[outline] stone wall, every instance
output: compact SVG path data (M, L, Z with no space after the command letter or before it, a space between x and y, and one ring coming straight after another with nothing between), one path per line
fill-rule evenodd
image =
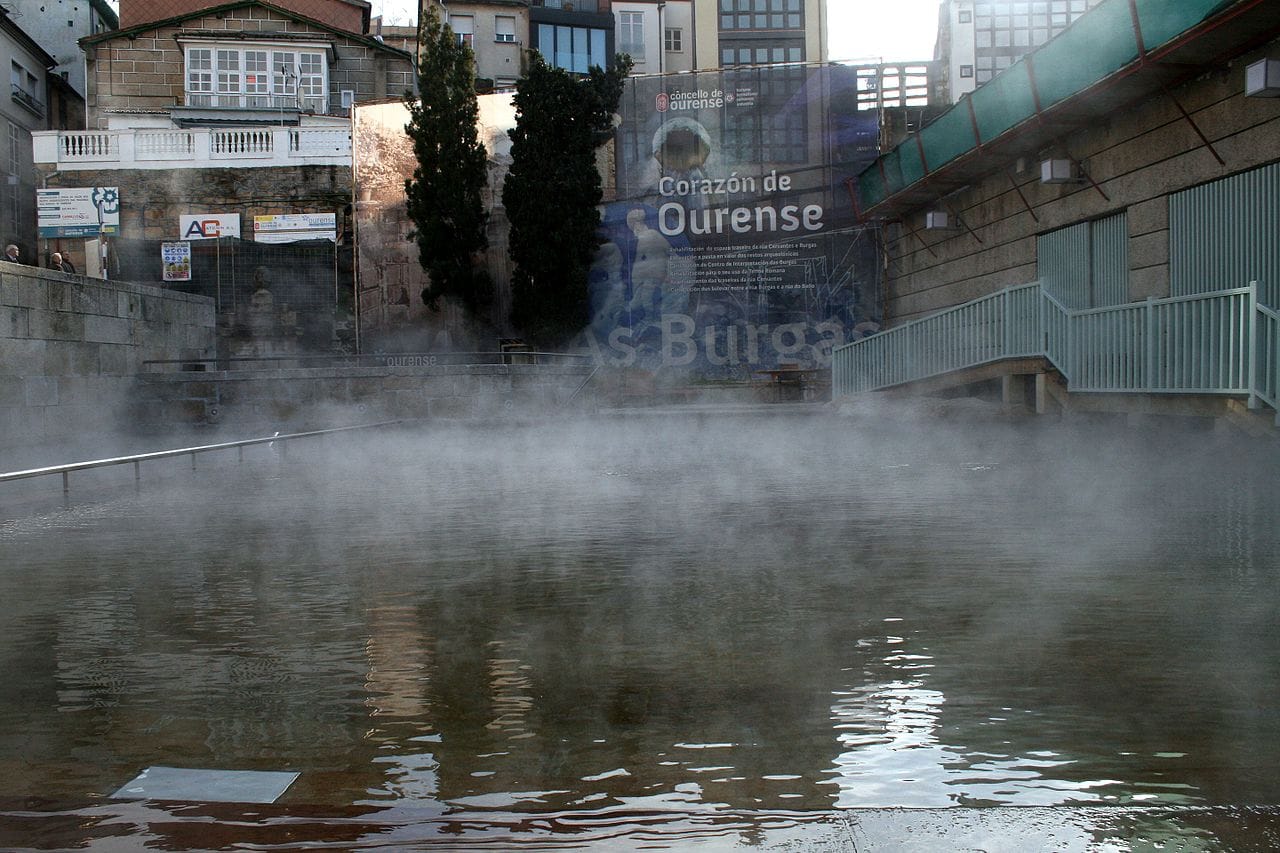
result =
M461 417L503 417L562 409L591 374L591 365L451 365L413 363L384 366L247 370L200 373L145 374L139 377L138 412L143 422L178 426L230 428L237 435L264 430L284 432L386 420ZM389 357L391 361L418 361L426 357Z
M1040 184L1038 156L1028 156L1005 171L997 155L992 155L992 173L945 200L966 226L946 232L924 230L924 207L909 216L910 231L899 224L886 227L887 276L886 321L891 326L1014 285L1036 280L1036 236L1078 222L1127 211L1130 300L1169 296L1169 193L1280 160L1280 99L1244 98L1244 67L1273 49L1249 54L1170 91L1172 96L1157 93L1094 124L1065 136L1043 157L1071 157L1081 162L1094 183ZM1179 110L1180 103L1226 163L1220 164Z
M329 66L329 112L341 113L341 90L353 89L357 100L399 97L415 86L412 59L366 35L337 33L265 7L251 5L184 20L179 27L171 24L117 38L96 38L86 47L89 81L88 111L91 116L102 117L106 111L162 111L184 102L183 50L177 38L183 33L198 32L205 35L225 33L229 41L249 35L269 41L278 33L283 44L301 37L332 44L336 58Z
M213 357L215 312L212 300L142 285L93 279L24 266L4 264L0 266L0 449L68 442L88 434L119 431L133 426L133 386L144 361Z
M340 233L351 228L343 212L351 200L351 168L343 165L304 165L267 168L187 169L173 171L123 170L103 169L56 173L47 179L47 187L117 186L121 188L120 235L129 238L178 240L181 214L219 213L240 213L243 237L251 239L254 216L337 211ZM82 249L72 249L73 262L82 264Z

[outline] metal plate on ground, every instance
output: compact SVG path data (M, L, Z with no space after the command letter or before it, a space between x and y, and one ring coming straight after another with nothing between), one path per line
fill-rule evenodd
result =
M148 768L110 796L115 799L144 799L204 802L274 803L298 777L298 772L195 769L156 766Z

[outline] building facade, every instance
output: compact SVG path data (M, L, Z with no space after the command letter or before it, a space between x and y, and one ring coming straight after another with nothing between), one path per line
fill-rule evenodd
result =
M1019 58L1053 38L1101 0L944 0L939 9L939 23L935 55L948 99L952 103L1008 68Z
M693 62L696 69L730 68L734 66L773 63L806 63L823 62L828 59L826 0L719 0L718 3L693 3L694 48Z
M16 21L30 36L54 57L55 65L52 71L66 81L83 100L86 90L86 67L85 56L78 42L82 38L116 29L119 25L118 16L104 0L16 0L14 4Z
M1065 362L1053 361L1071 390L1128 391L1157 388L1164 394L1238 394L1252 355L1252 339L1261 353L1268 334L1261 318L1253 339L1250 303L1260 305L1258 317L1280 304L1280 27L1280 7L1260 0L1104 0L1063 32L1001 73L858 175L855 197L863 220L884 224L887 326L923 331L920 322L1012 288L1037 286L1049 308L1073 324ZM1065 340L1061 325L1026 340L1032 352ZM1198 326L1162 327L1166 300L1181 323L1207 305ZM1223 359L1234 359L1236 385L1211 372ZM1256 368L1258 382L1277 382L1266 360ZM1122 394L1071 395L1073 401L1121 399ZM1210 305L1220 299L1242 301L1235 309ZM1172 398L1150 393L1146 404L1163 403Z
M56 61L4 11L0 9L0 59L9 69L10 85L7 97L0 99L0 152L4 152L0 166L6 178L0 186L0 245L16 243L25 262L34 263L37 257L35 197L37 184L33 158L32 133L56 125L59 110L57 104L64 104L65 90L51 82L49 74ZM55 102L51 111L51 91Z
M118 204L118 226L89 235L73 229L42 228L44 250L61 252L88 275L156 282L162 276L160 241L192 241L189 270L205 270L185 287L217 298L220 323L243 330L251 300L271 308L269 326L331 344L335 306L350 302L353 285L350 252L352 185L351 109L360 102L398 100L416 85L413 56L369 34L368 4L329 0L283 4L240 0L155 19L160 4L122 2L121 18L132 26L82 39L87 58L88 131L36 133L35 158L46 194L92 188L108 190ZM265 246L313 237L330 241L325 260L272 252ZM237 266L226 262L212 244L238 239ZM303 265L314 273L313 281L302 276ZM325 322L330 332L315 332Z

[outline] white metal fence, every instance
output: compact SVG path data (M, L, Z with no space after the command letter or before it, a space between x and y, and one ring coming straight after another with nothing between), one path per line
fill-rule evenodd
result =
M836 397L893 386L1008 358L1044 356L1063 374L1071 391L1247 395L1280 410L1280 312L1259 302L1259 283L1241 288L1085 310L1068 310L1037 282L1009 288L835 349L833 360L833 390Z

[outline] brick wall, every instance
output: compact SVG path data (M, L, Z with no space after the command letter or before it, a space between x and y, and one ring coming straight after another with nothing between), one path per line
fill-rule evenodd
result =
M119 431L131 425L134 411L132 389L145 359L211 358L215 347L213 300L136 284L92 279L7 263L0 267L0 450L67 441L86 435Z

